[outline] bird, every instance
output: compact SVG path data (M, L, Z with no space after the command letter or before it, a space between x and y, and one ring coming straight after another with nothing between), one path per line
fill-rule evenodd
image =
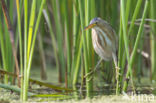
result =
M116 80L117 78L117 73L120 68L118 67L117 62L117 57L118 43L118 39L114 29L111 26L108 22L104 20L99 17L96 17L91 20L89 25L84 28L84 30L92 29L92 44L95 51L100 57L100 59L93 70L94 71L92 71L85 76L87 76L96 71L97 68L103 60L105 61L109 61L113 59L115 65L116 71Z

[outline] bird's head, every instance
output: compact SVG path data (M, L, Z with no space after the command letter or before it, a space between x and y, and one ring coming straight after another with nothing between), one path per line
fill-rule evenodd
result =
M98 26L99 26L104 22L101 18L97 17L91 20L89 25L84 28L86 30L97 27Z

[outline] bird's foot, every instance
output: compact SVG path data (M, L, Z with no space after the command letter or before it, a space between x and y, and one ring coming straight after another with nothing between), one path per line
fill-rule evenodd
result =
M92 77L94 76L92 76L95 72L103 59L100 59L93 70L92 68L91 71L84 76L84 78L88 77L89 75L89 79L87 78L87 81L89 81L94 78Z
M84 76L84 78L85 78L91 75L96 71L93 70L91 71Z
M118 81L119 74L120 76L121 74L119 72L120 68L118 66L114 68L116 68L116 80Z
M91 76L88 80L87 78L87 82L88 82L93 79L93 76Z
M95 71L95 69L94 69L88 73L83 77L86 78L88 77L87 82L88 82L93 79L93 75Z

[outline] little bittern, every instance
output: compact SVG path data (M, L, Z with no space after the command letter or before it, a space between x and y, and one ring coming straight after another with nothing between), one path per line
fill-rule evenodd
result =
M110 24L100 18L95 18L91 20L90 24L86 27L85 26L85 30L90 29L91 27L92 31L92 43L95 51L101 58L100 60L95 67L94 72L102 60L108 61L112 59L114 60L115 68L118 69L119 69L117 65L117 58L116 51L117 53L118 43L117 36L115 32L111 26L110 25Z

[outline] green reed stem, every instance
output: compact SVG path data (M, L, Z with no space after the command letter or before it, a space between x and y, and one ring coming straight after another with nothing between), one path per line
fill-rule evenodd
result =
M11 51L9 54L9 50L10 52L11 50L10 46L11 48L10 44L11 46L9 36L7 28L7 24L4 22L5 23L1 26L4 26L4 31L3 32L5 33L2 33L3 37L3 40L5 38L7 39L2 41L4 45L4 50L5 54L4 57L1 58L5 58L6 62L5 60L5 63L3 63L3 67L7 67L3 69L7 71L9 71L9 68L11 64L10 63L9 59L11 59L10 56ZM9 77L6 75L4 75L4 83L7 84L8 82ZM5 35L4 36L4 34L5 34ZM2 54L2 56L3 56L3 55Z
M71 77L75 77L74 78L78 76L79 75L75 76L77 75L74 75L76 68L75 70L76 64L77 61L78 63L77 58L78 52L77 52L79 48L79 42L78 44L80 35L78 35L79 26L78 25L79 21L79 17L78 13L79 15L78 10L78 0L74 0L73 3L73 37L72 42L73 40L72 54L72 60L73 60L72 64ZM74 85L76 83L73 83L73 87ZM74 79L73 80L74 82Z
M28 71L27 78L29 78L31 65L32 61L32 58L34 50L36 38L39 25L41 19L43 8L46 2L46 0L42 0L41 5L39 10L39 14L38 14L35 27L34 32L34 36L33 37L31 50L29 60L28 66L28 70L26 71Z
M117 18L119 14L118 11L117 7L118 9L118 0L112 0L112 4L111 2L110 5L114 4L113 5L111 8L111 24L114 29L115 29L116 33L119 28L115 25L117 25L117 19L119 18Z
M128 62L128 66L130 64L130 60L129 51L128 41L127 34L127 28L125 27L127 27L126 23L127 25L126 21L125 10L125 0L121 0L120 3L121 7L121 11L122 23L123 33L124 43L126 54L126 55ZM131 70L131 67L128 69ZM128 77L127 76L127 78L128 78ZM127 82L126 81L126 83L127 83Z
M28 85L28 80L27 76L29 72L28 71L27 65L29 64L27 64L29 61L29 55L31 46L31 42L33 29L35 17L36 4L36 0L33 0L32 2L31 9L30 20L29 29L28 38L27 36L25 37L29 39L26 39L26 43L29 43L24 46L28 46L26 47L25 47L27 51L24 53L28 53L24 55L26 55L25 62L26 60L25 64L26 62L25 66L26 66L24 69L24 85L23 90L24 88L23 94L24 92L23 97L24 102L26 99L27 101L27 97ZM26 23L25 26L27 25ZM25 19L27 19L26 17ZM26 20L25 22L27 22Z
M88 62L89 70L90 72L93 68L91 67L94 66L90 64L92 64L92 50L93 48L92 47L91 34L90 30L88 30L85 32L86 38L87 43L86 41L87 45L86 43L87 47L88 55ZM91 0L85 0L85 25L89 25L90 21L91 17L90 19L91 14L90 11L91 13L90 9L91 5ZM93 84L93 79L91 79L90 82L90 86L94 86L93 85L92 82ZM92 88L94 87L89 87ZM93 10L92 12L94 12Z
M71 38L69 31L69 24L68 15L68 11L67 6L68 8L67 2L68 1L64 0L64 9L65 23L65 31L67 38L66 36L67 41L66 39L67 43L67 46L66 44L67 48L67 84L68 82L67 86L69 86L71 83L71 63L72 65L71 61L72 63L71 58L71 47L70 36Z
M2 56L3 66L4 70L8 71L7 68L6 54L5 49L5 43L4 45L5 41L4 43L3 31L2 26L2 22L0 22L0 45L1 43L0 47L1 45L1 50ZM8 80L7 79L8 76L6 74L5 76L4 80L5 78L5 82L6 84Z
M80 64L80 60L82 47L83 41L82 40L82 36L81 38L78 51L76 58L76 62L74 67L75 69L73 77L74 77L73 82L73 87L75 87L78 80L78 74L80 70L79 71Z
M120 88L123 78L124 73L123 75L123 73L125 64L124 61L126 61L126 56L125 58L126 53L124 53L124 48L123 50L124 46L123 43L124 45L123 31L122 24L123 26L122 21L122 12L120 15L120 29L119 34L120 32L119 39L119 54L118 58L119 56L118 61L118 65L121 69L120 68L119 73L122 75L119 75L118 80L119 81L116 85L116 94L119 94L121 92ZM125 28L127 32L127 30L128 21L129 17L131 4L131 0L127 0L126 5L125 19L126 27Z
M145 6L143 14L142 19L138 32L135 44L134 43L134 48L132 52L131 57L130 63L128 67L128 72L127 70L126 78L128 78L131 71L131 68L134 62L135 57L137 50L138 46L141 36L142 30L143 32L144 23L146 16L148 8L149 1L147 0L146 1ZM129 82L125 81L124 80L123 91L126 91L127 89L128 83Z
M55 59L56 65L56 67L59 73L60 64L59 66L59 59L57 51L57 45L56 38L53 31L52 24L50 22L49 16L47 10L43 10L43 15L45 19L49 29L50 34L52 41L51 39L52 43L52 46L54 50Z
M131 2L133 0L127 0L126 7L126 14L125 12L126 18L125 17L126 23L128 23L129 16L130 12ZM128 24L126 24L126 25L127 25Z
M119 78L122 78L122 74L123 75L121 71L123 71L123 67L121 66L123 53L123 46L124 48L123 42L124 44L123 37L122 26L122 22L121 13L120 15L120 26L119 37L119 41L118 39L119 43L118 56L118 67L120 67L119 74L120 72L120 74L117 79L119 80L117 80L118 82L116 84L116 92L117 96L121 91L120 89L121 83L121 79Z
M26 85L26 81L27 69L27 37L28 23L28 0L24 0L23 4L24 2L24 75L23 82L23 86L22 90L23 88L23 93L20 95L22 95L21 98L22 96L22 101L26 101L27 97Z
M8 55L7 57L8 54L6 52L6 48L7 50L6 45L4 39L5 36L2 35L4 35L3 32L4 32L2 27L2 25L3 27L2 22L0 22L0 43L1 49L0 47L2 56L3 65L2 63L4 70L8 71L8 63L7 59ZM8 76L6 75L4 75L4 83L7 84L8 82ZM2 14L2 13L1 12L1 14Z
M89 25L90 17L90 0L85 0L85 22L86 26ZM87 50L90 51L91 51L91 46L90 48L91 40L91 36L89 30L87 30L85 36L86 34L87 45L86 43L87 47ZM91 59L90 60L91 56L91 52L88 52L89 57L88 57L90 61Z
M46 2L46 0L42 0L41 5L39 11L39 15L38 13L36 24L34 29L34 33L32 43L31 49L28 62L27 68L25 68L27 73L26 74L25 76L24 74L24 79L25 77L24 81L25 85L24 86L23 97L23 101L26 101L27 99L28 88L29 84L28 86L29 80L30 72L32 60L32 58L34 50L35 43L38 29L41 17L43 8Z
M142 2L142 0L138 0L137 3L133 16L131 21L130 28L129 27L128 35L130 35L133 29L134 25L136 19L138 14L139 14L139 12Z
M27 60L29 60L30 51L31 47L32 40L33 34L32 36L33 32L35 20L35 18L36 14L35 16L36 10L36 0L33 0L32 3L30 17L29 26L28 35L28 39L27 52Z
M6 24L7 24L7 28L9 33L8 39L9 40L5 42L9 42L10 40L11 45L7 45L12 47L9 48L13 50L10 50L8 54L9 56L9 54L12 55L10 52L11 51L12 51L15 62L16 69L16 73L18 77L17 78L18 82L18 86L20 87L20 83L19 72L19 67L17 57L15 45L14 38L14 33L10 18L10 16L9 16L5 1L3 0L1 0L1 4L4 16ZM12 66L11 65L11 59L7 59L9 60L9 66ZM12 67L8 67L10 68Z
M95 55L94 50L92 44L91 40L92 42L91 36L91 32L89 32L90 34L89 33L90 37L90 44L91 52L90 50L91 54L90 52L91 56L90 54L91 58L91 63L90 61L91 65L90 63L91 67L94 67L95 65L95 60L96 62L95 57ZM90 3L91 1L90 5L91 5L89 9L90 9L90 19L93 18L95 18L97 16L96 12L95 1L97 0L91 0Z
M22 100L23 88L23 54L22 51L23 53L22 46L23 46L22 43L22 39L21 26L21 15L20 17L21 13L20 15L20 9L19 0L16 0L17 16L18 26L19 42L20 56L20 71L22 76L21 79L21 91L20 96L22 97L20 97Z
M156 41L152 38L155 38L156 37L155 32L156 34L156 23L152 22L150 23L151 27L150 39L151 51L151 63L152 75L152 79L155 80L156 80L156 75L155 77L156 71L156 58L155 60L156 56ZM156 12L155 14L156 6L156 1L154 0L150 0L150 18L152 19L156 19Z
M86 35L84 35L84 18L83 5L83 3L84 5L83 0L79 0L79 6L80 14L81 28L83 39L83 43L84 55L84 59L85 65L84 63L85 67L85 74L89 73L90 72L89 67L88 57L87 44L86 39ZM86 86L87 92L86 90L87 94L87 97L91 97L91 92L93 88L92 87L92 81L89 81L90 76L87 76L86 81Z
M65 75L64 77L65 71L65 60L63 50L63 29L61 23L60 11L60 7L59 0L52 0L53 10L54 14L54 18L56 26L56 37L58 44L58 53L59 59L61 66L59 69L59 79L58 77L59 81L59 82L63 82L64 80Z
M59 70L60 66L59 65L59 60L57 50L57 45L56 38L53 31L52 24L50 22L49 16L47 12L47 10L43 10L43 14L49 29L51 38L52 40L51 39L53 50L54 48L54 53L56 65L57 71L58 69ZM58 72L59 72L59 71L58 71Z
M41 29L39 30L42 32L38 34L38 38L37 42L38 40L39 51L40 57L41 61L40 59L41 65L41 69L40 73L41 77L42 80L46 80L47 79L46 66L45 51L44 53L43 41L41 33L43 33L44 35L44 33L43 29L44 31L43 26L43 19L40 21L42 22L42 26L40 27Z

